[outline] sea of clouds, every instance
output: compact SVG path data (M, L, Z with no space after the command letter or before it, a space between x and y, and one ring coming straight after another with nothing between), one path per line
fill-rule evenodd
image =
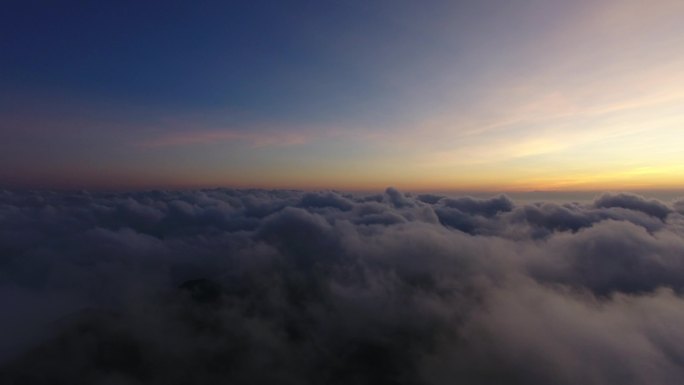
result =
M122 193L85 193L0 191L0 383L7 384L626 384L679 384L684 374L684 200L666 203L628 194L603 195L590 203L543 203L517 204L504 195L487 199L408 194L389 188L383 194L369 195L317 192L246 190L158 191Z

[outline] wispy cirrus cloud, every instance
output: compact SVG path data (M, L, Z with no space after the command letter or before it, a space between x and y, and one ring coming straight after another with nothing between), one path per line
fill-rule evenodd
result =
M134 143L136 147L152 148L169 147L177 147L195 145L203 145L216 143L235 142L245 142L254 147L285 146L304 144L309 142L314 138L313 134L301 132L252 132L240 130L203 130L199 131L176 132L162 135Z

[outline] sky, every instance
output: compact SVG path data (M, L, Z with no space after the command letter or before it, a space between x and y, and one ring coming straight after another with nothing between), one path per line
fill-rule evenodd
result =
M10 0L3 3L0 26L0 187L29 187L111 189L230 187L366 190L395 186L407 190L468 190L491 191L682 189L684 181L684 1L673 0L383 1L113 1L107 2Z

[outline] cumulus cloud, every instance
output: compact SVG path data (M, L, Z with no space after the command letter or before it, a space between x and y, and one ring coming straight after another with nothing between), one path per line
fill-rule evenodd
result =
M681 201L669 204L628 194L604 195L591 204L538 203L518 205L504 195L487 199L425 195L411 196L389 187L384 194L370 195L274 190L243 190L159 191L122 193L0 192L0 371L0 382L10 384L213 384L217 383L446 384L674 384L684 375L684 218Z
M643 212L647 214L658 218L662 220L665 219L672 210L662 203L655 200L646 200L636 195L623 193L621 194L607 194L598 199L594 204L598 207L619 207Z

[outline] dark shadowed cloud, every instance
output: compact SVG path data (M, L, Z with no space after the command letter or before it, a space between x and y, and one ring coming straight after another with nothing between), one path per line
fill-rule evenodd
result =
M218 383L349 384L676 384L684 375L684 219L681 200L670 204L627 194L606 195L589 204L540 203L519 205L504 195L488 199L431 195L411 196L389 187L384 194L370 195L272 190L157 191L122 193L0 191L0 380L4 384L213 384Z

